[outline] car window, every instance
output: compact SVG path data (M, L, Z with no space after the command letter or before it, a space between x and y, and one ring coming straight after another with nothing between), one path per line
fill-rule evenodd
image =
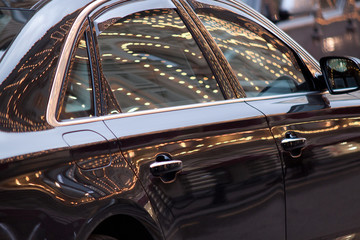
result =
M300 67L293 51L277 38L268 31L255 23L226 9L219 7L212 7L206 4L190 1L198 16L217 43L221 50L233 69L240 83L243 87L248 97L266 96L271 95L293 93L308 90L308 87Z
M123 113L181 105L214 101L224 99L216 80L204 57L192 36L175 10L162 8L141 11L122 17L115 18L114 14L106 13L113 18L107 19L102 17L101 21L95 21L98 31L97 36L103 76L109 84L112 93L120 106Z
M60 102L58 111L58 115L57 119L60 120L71 119L83 117L90 117L94 116L95 112L94 107L93 88L87 46L86 38L85 33L79 40L76 48L72 57L66 79L62 93L60 97Z

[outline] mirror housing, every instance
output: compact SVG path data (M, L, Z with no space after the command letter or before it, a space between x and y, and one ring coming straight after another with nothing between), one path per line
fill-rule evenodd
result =
M324 57L320 59L320 64L323 76L323 78L326 83L328 89L331 94L341 94L356 91L360 89L360 66L359 68L360 60L352 57Z

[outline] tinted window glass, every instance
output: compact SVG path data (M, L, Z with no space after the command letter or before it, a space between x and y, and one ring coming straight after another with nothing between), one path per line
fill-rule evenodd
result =
M157 9L138 12L123 18L112 19L98 24L99 33L98 41L101 57L101 63L104 76L108 82L112 92L120 105L122 112L127 112L196 103L206 102L224 99L205 59L194 40L177 13L171 9Z
M57 118L61 120L66 119L70 119L82 117L90 117L94 116L94 109L93 92L92 81L90 71L90 67L87 48L86 38L85 36L80 39L71 61L65 84L66 88L66 91L62 91L61 102L60 106L59 111L60 116Z
M303 91L308 89L306 82L292 50L265 29L245 18L219 7L213 8L204 4L196 3L194 8L199 17L207 29L214 38L220 48L232 67L237 77L244 89L248 97L262 96L266 95L281 94Z

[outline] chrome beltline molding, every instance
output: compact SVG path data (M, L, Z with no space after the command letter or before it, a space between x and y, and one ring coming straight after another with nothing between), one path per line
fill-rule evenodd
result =
M79 124L89 123L98 121L102 121L115 119L122 118L139 116L151 114L162 113L182 110L208 107L212 106L228 104L241 102L245 102L245 99L233 99L231 100L227 100L212 102L194 104L178 106L174 107L169 107L158 109L145 110L137 112L127 113L121 113L103 116L90 117L75 119L67 120L63 122L59 122L55 120L56 121L55 125L51 125L55 127L61 126L65 126Z
M244 102L250 102L262 100L273 99L278 99L290 97L300 97L306 95L310 93L317 93L316 92L307 92L286 94L273 96L259 97L245 98L225 100L221 101L202 103L186 105L179 106L173 107L168 107L159 109L145 110L137 112L127 113L122 113L110 115L93 117L82 118L70 120L67 120L63 122L59 122L55 120L57 124L52 126L67 126L72 125L89 123L99 121L103 121L122 118L133 117L151 114L162 113L181 110L201 108L215 106L219 105L232 104Z
M63 81L67 66L68 60L70 56L73 44L77 36L77 33L80 27L81 27L87 16L90 12L101 4L106 2L110 0L96 0L91 3L86 7L84 9L75 20L67 36L62 50L60 54L59 60L54 79L47 108L46 115L46 119L49 124L54 127L64 125L56 120L56 112L57 104L59 97Z

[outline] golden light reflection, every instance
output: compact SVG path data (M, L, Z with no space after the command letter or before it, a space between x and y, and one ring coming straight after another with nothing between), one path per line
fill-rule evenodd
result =
M267 141L268 139L263 139L263 134L269 133L267 129L263 129L256 132L252 131L247 131L240 133L232 133L206 137L202 138L197 138L189 139L178 141L172 141L151 146L148 146L137 148L133 151L126 152L126 155L130 162L135 162L136 168L135 166L136 171L139 171L139 167L146 162L154 161L154 157L152 153L160 151L159 149L166 149L169 147L173 148L172 155L173 158L187 156L198 152L201 153L214 150L219 149L233 145L246 144L250 144L256 141Z
M144 109L154 109L160 107L185 104L187 102L206 102L223 98L215 80L205 60L184 24L174 10L153 10L137 13L129 16L125 19L121 19L101 32L99 36L102 63L106 78L109 82L113 92L124 112L132 112ZM143 82L141 89L133 83L133 79ZM117 74L106 72L108 68L116 68ZM167 29L160 32L159 27ZM122 72L123 67L128 72ZM182 50L179 46L184 46ZM117 46L115 48L109 46Z
M73 205L78 205L94 201L100 199L106 199L127 191L131 191L135 186L137 179L127 163L118 152L111 155L113 162L109 167L91 171L84 171L77 167L74 161L55 169L47 169L46 172L39 171L16 177L13 181L14 182L8 181L1 186L4 188L23 190L36 190L45 193L66 204ZM123 176L123 178L118 178L120 172Z

